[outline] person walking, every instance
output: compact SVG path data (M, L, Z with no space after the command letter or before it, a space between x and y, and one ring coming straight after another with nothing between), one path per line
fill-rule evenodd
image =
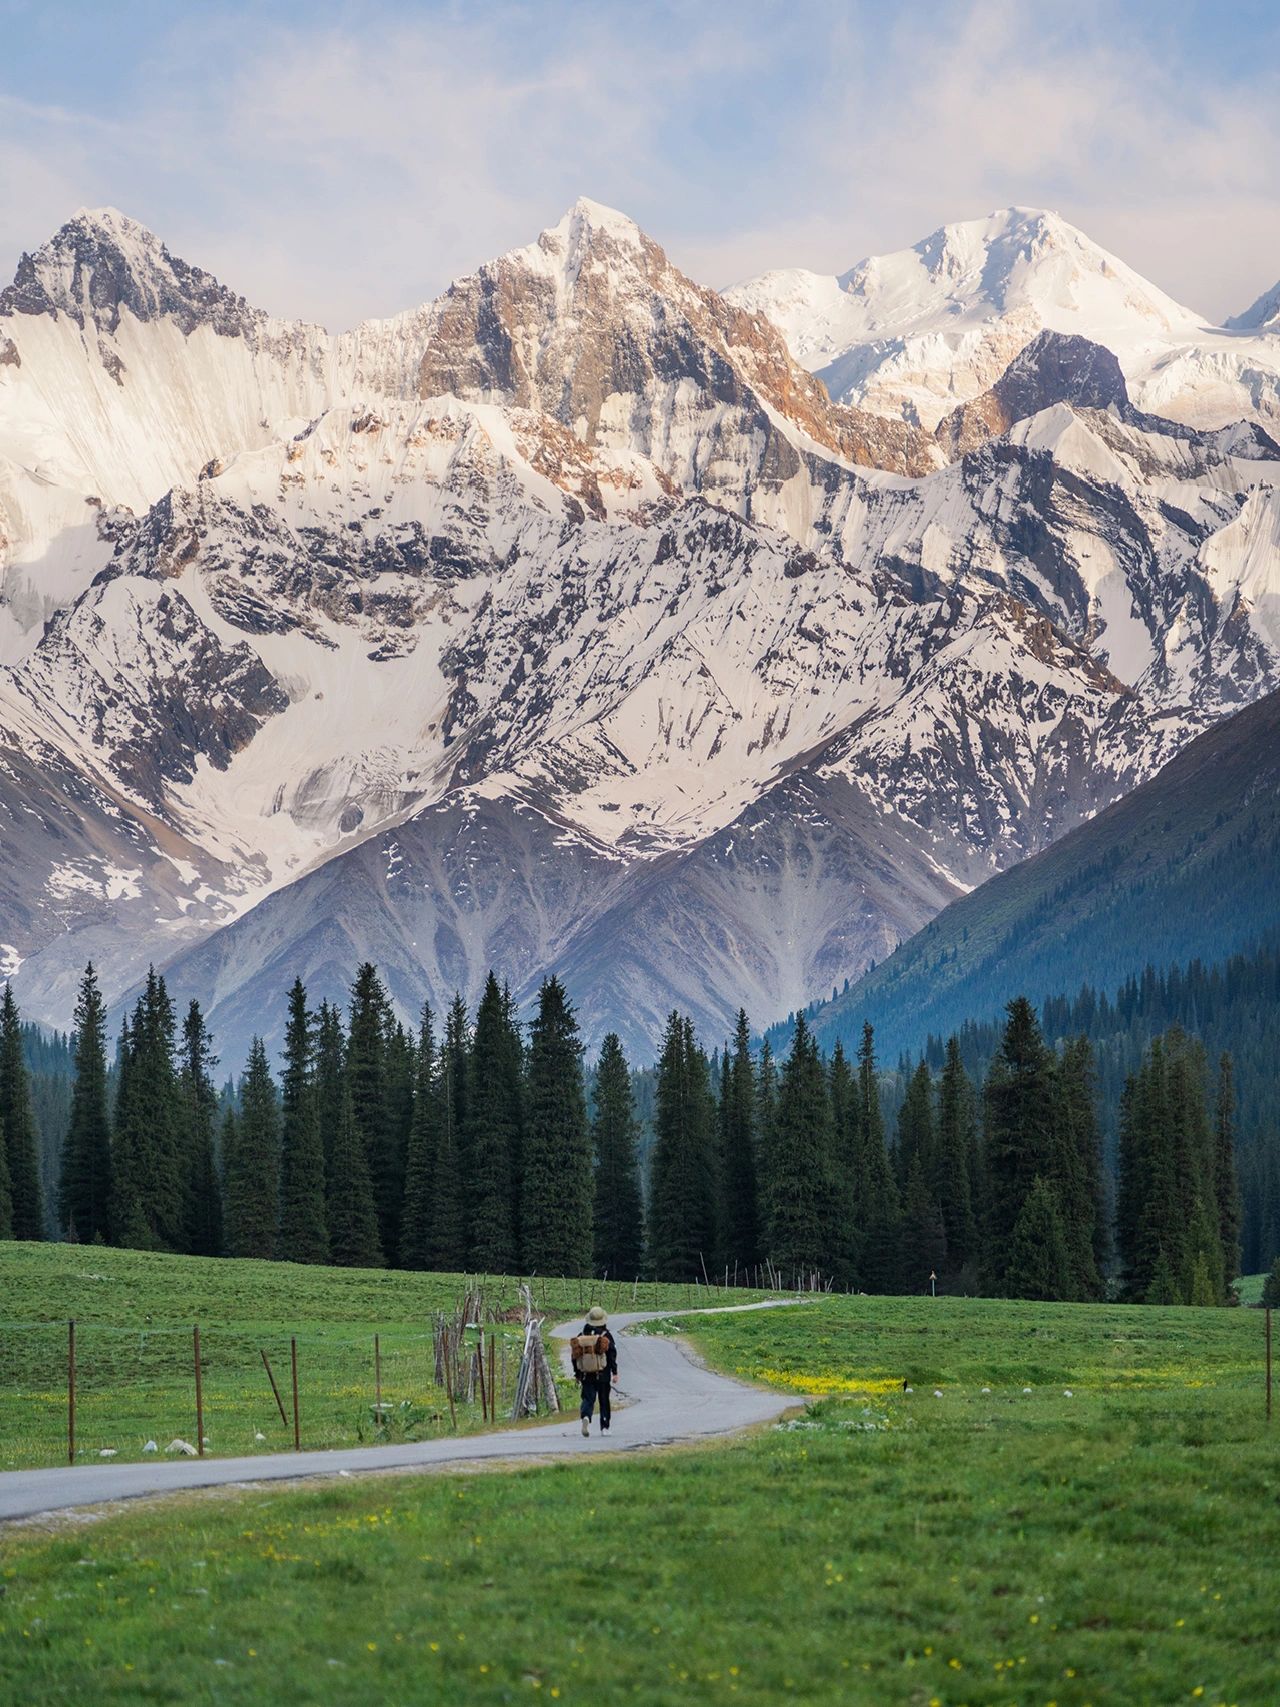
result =
M574 1375L581 1385L581 1423L583 1437L589 1436L591 1419L597 1399L599 1404L601 1432L608 1432L611 1419L611 1387L617 1376L617 1354L615 1338L607 1326L607 1312L595 1305L588 1312L582 1333L571 1340Z

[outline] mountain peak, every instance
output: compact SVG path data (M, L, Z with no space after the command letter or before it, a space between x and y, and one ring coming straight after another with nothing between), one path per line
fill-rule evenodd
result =
M226 335L244 335L263 317L211 275L173 255L151 230L114 208L80 209L38 250L21 255L12 284L0 292L0 314L66 315L83 329L92 322L100 332L115 333L125 308L140 322L173 317L187 336L203 323Z
M613 208L581 195L552 230L556 232L590 231L606 233L618 240L637 246L644 241L644 234L636 223L628 216Z
M1224 324L1228 329L1238 331L1280 331L1280 281L1259 296L1251 306L1240 314L1227 319Z

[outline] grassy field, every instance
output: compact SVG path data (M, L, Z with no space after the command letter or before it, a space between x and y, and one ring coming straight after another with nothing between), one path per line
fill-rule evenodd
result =
M1279 1531L1280 1435L1262 1420L1261 1316L1257 1313L841 1298L797 1308L683 1323L707 1359L786 1389L824 1394L789 1422L726 1446L502 1473L384 1478L271 1494L194 1496L96 1521L5 1533L0 1611L0 1700L261 1703L513 1702L904 1703L911 1707L1133 1707L1137 1703L1274 1703L1280 1620L1271 1572Z
M77 1458L87 1461L110 1449L118 1462L138 1458L149 1439L163 1449L175 1436L195 1442L193 1323L201 1324L205 1435L215 1456L275 1451L291 1448L290 1338L297 1337L303 1446L324 1447L448 1433L453 1427L445 1393L434 1385L432 1322L436 1310L453 1311L469 1283L465 1277L184 1258L82 1246L0 1243L0 1470L67 1461L67 1319L77 1319ZM669 1309L698 1301L698 1288L628 1284L597 1289L607 1306ZM592 1301L591 1282L537 1281L534 1294L553 1322L572 1316ZM495 1366L510 1406L523 1331L516 1325L505 1328L506 1355ZM517 1281L503 1277L482 1282L487 1303L499 1309L518 1305ZM383 1402L392 1408L383 1429L375 1428L375 1331L380 1340ZM460 1432L482 1426L479 1400L456 1406ZM266 1350L290 1421L282 1421L259 1353Z

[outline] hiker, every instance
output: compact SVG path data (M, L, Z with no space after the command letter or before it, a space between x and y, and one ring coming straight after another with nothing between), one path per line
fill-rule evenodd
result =
M616 1340L607 1327L607 1316L604 1310L596 1306L589 1309L582 1333L571 1341L574 1374L581 1386L581 1421L583 1437L589 1436L591 1419L595 1403L599 1400L601 1432L609 1431L611 1416L611 1386L617 1375Z

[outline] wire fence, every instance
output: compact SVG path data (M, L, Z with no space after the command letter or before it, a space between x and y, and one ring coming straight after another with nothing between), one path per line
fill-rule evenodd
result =
M531 1336L525 1319L490 1321L464 1307L417 1330L310 1326L295 1335L277 1325L228 1327L215 1323L128 1327L89 1322L0 1322L0 1468L8 1469L111 1457L125 1461L155 1454L207 1453L225 1456L408 1440L423 1440L511 1420L523 1365L530 1357L539 1364L538 1378L525 1380L525 1410L548 1412L558 1407L558 1396L542 1344L539 1319Z

